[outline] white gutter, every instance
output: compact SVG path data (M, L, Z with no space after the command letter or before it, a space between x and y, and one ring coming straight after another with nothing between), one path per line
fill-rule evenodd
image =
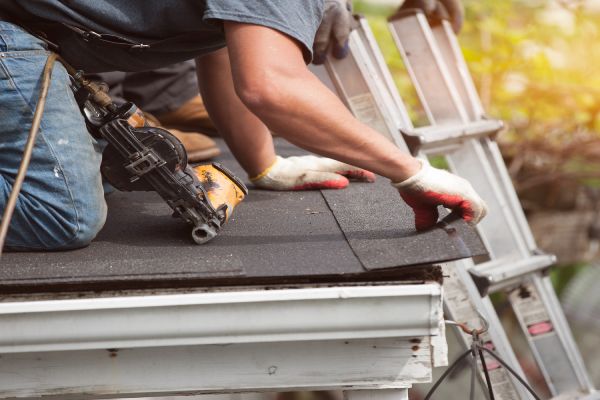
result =
M437 284L406 285L243 291L123 297L0 303L0 353L11 353L95 349L112 349L210 344L254 343L319 340L382 338L438 335L441 315L441 287Z

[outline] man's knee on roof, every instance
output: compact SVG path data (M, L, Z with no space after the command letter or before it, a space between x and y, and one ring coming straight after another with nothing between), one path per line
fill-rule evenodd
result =
M107 212L106 202L101 202L97 207L88 211L83 215L79 216L77 223L77 229L71 240L63 245L62 249L66 249L83 247L89 245L94 238L95 238L102 228L106 220Z
M98 188L90 187L90 193L81 193L69 204L56 204L50 199L46 201L28 193L22 193L19 197L11 222L6 243L7 250L53 250L72 249L86 246L94 239L103 226L107 216L107 208L101 193L96 193ZM2 189L2 196L6 201L12 187L5 183Z

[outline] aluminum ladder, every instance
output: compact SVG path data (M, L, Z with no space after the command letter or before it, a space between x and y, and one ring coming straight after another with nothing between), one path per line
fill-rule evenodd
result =
M489 321L491 328L485 339L520 375L524 376L487 293L507 289L510 301L552 394L561 398L582 398L594 392L549 279L543 274L555 261L553 256L544 254L537 249L497 146L491 136L503 127L501 121L486 119L478 96L452 30L447 22L432 29L421 12L412 9L389 23L392 34L400 50L412 81L429 120L430 126L415 128L412 123L366 20L359 17L349 42L350 54L345 60L327 59L324 69L315 71L360 120L387 136L402 149L422 157L429 155L443 155L453 171L469 180L494 211L477 228L490 254L490 259L477 265L471 260L463 260L443 265L448 278L444 282L446 311L452 319L478 327L478 311ZM504 368L488 358L486 363L492 367L491 375L494 391L498 399L527 399L531 397L508 373ZM460 334L466 347L470 339Z

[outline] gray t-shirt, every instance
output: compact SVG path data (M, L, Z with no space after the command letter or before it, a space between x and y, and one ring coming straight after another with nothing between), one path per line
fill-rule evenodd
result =
M266 26L285 33L301 44L307 62L311 60L314 36L322 16L323 0L125 0L1 0L0 5L0 16L7 13L30 30L46 32L49 39L59 45L61 54L76 67L91 72L99 72L113 70L136 71L152 69L201 55L225 46L225 39L222 24L223 20ZM48 22L65 23L76 30L62 28L56 31L46 26Z

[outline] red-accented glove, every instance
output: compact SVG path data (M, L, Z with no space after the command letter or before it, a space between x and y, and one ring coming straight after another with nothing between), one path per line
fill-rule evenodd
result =
M253 184L260 188L272 190L288 190L333 189L341 189L347 187L350 179L369 182L373 182L376 178L373 173L332 159L313 156L301 156L284 158L277 155L275 163L260 174L250 179Z
M486 205L467 180L440 169L435 168L422 161L422 168L418 173L399 183L392 183L398 190L402 198L414 210L416 229L420 231L433 227L438 222L438 206L441 205L459 213L464 220L473 225L477 224L487 213Z

